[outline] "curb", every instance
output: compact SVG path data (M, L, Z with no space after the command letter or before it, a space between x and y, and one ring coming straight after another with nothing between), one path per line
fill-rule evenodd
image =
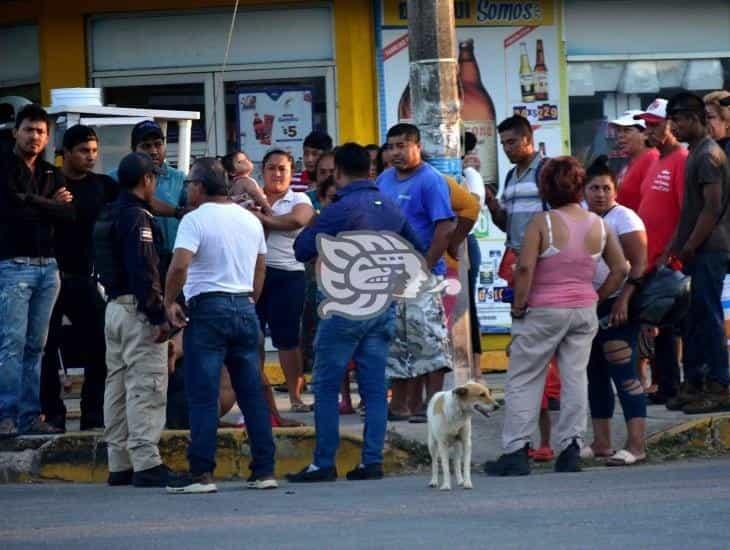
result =
M686 456L726 454L730 451L730 415L718 415L701 417L657 433L647 438L647 447L652 453L660 458L668 459Z
M102 483L107 480L106 446L100 433L88 433L84 432L48 437L26 437L0 442L0 484L39 481L56 481ZM312 427L274 429L276 448L276 476L282 478L284 474L298 471L310 464L315 446L315 433ZM218 429L218 439L215 477L222 480L246 479L249 474L250 449L246 431L239 429ZM416 454L414 445L401 441L396 436L392 443L389 435L384 452L384 471L390 475L412 472L421 462L422 456ZM186 471L188 467L186 453L189 440L189 431L166 430L161 437L159 448L164 462L175 471ZM348 433L341 433L341 439L336 461L338 472L342 475L359 464L363 442L362 438Z

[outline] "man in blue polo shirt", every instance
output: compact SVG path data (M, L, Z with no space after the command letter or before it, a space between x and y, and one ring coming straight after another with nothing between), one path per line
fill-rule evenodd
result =
M376 182L381 192L397 204L427 251L425 258L432 275L432 287L446 275L446 266L443 258L456 225L448 185L443 175L422 160L419 129L412 124L397 124L387 132L387 141L392 167L383 172ZM389 415L391 420L409 420L413 422L425 422L425 405L422 394L424 381L428 398L442 389L444 373L451 369L451 356L441 293L424 293L418 298L399 301L397 305L396 335L389 355L387 375L392 381L392 396Z
M152 120L146 120L134 125L131 136L131 147L132 151L146 154L151 157L160 172L157 178L157 186L151 206L163 238L160 254L161 274L165 274L170 263L180 218L185 213L186 195L184 184L185 176L182 171L172 168L166 161L166 148L165 137L159 124ZM109 175L118 182L117 171L113 170Z
M286 476L290 482L334 481L337 477L335 456L339 441L338 391L349 361L353 359L357 367L359 390L365 404L364 442L361 464L346 475L348 480L380 479L382 475L382 456L387 420L387 410L385 374L388 352L395 329L394 307L390 306L382 313L370 319L351 319L336 315L320 320L314 346L313 386L315 397L315 421L317 441L313 463L298 473ZM375 184L368 180L370 161L367 149L354 143L347 143L337 149L335 155L335 179L338 190L331 205L325 208L313 224L301 232L294 244L296 259L302 263L317 257L317 234L336 235L344 231L365 230L394 232L414 244L419 253L424 251L397 205L382 196Z

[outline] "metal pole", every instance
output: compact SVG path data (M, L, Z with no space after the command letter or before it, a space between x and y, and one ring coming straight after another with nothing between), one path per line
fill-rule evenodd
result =
M461 179L460 134L460 104L458 92L455 26L453 0L408 0L410 84L413 118L421 133L423 151L432 165L440 171L456 178ZM453 353L454 381L456 385L462 384L471 377L473 358L470 336L466 242L460 246L459 279L461 286L452 315L454 319L451 335Z

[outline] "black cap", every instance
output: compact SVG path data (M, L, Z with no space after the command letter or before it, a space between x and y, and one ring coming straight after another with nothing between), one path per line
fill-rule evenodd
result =
M95 131L90 127L78 124L66 130L63 137L63 148L70 151L77 145L91 141L98 141L98 137Z
M730 95L719 100L719 102L722 106L729 107L730 107Z
M328 151L332 150L333 144L332 138L325 132L320 130L315 130L309 133L304 140L303 145L305 147L309 147L323 151Z
M135 152L132 152L124 157L120 162L117 173L120 185L130 189L135 187L143 176L147 174L153 174L158 175L162 172L154 163L152 159L147 154Z
M136 149L137 145L141 142L150 137L164 139L164 135L160 126L156 121L150 120L145 120L135 125L132 131L131 138L131 146L132 150Z

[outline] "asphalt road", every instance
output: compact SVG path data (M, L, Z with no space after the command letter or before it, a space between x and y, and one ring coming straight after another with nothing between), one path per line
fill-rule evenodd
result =
M496 479L474 475L474 491L454 490L450 494L427 488L424 476L401 477L372 482L346 482L302 486L282 485L277 491L259 492L245 489L238 483L221 484L217 495L167 495L158 489L108 488L102 485L56 484L0 486L0 546L3 550L46 548L81 549L199 549L313 548L320 549L379 548L416 549L507 548L660 548L727 549L730 545L728 518L730 510L730 459L722 459L620 469L597 468L578 474L541 473L524 478Z

